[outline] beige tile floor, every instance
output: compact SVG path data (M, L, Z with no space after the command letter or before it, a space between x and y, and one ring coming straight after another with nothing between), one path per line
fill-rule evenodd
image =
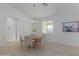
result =
M79 47L75 47L62 44L56 43L46 42L46 43L43 48L30 50L28 49L23 48L25 47L20 47L20 45L16 42L9 42L7 46L3 47L0 47L0 56L79 56Z

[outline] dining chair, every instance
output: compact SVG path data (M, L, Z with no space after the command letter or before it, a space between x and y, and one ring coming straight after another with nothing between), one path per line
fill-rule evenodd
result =
M25 44L24 44L26 48L32 49L33 45L32 44L32 40L31 36L24 36L24 40Z
M24 45L24 41L21 35L20 38L20 46L22 47Z
M41 44L44 46L46 43L47 35L46 34L42 34L42 40Z

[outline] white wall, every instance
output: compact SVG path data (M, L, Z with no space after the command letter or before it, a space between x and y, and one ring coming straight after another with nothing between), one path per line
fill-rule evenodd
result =
M55 16L53 16L51 20L53 20L54 24L54 33L48 36L50 38L49 41L62 43L65 44L74 46L78 46L79 48L79 32L63 32L62 27L62 23L65 22L79 21L79 4L57 4L57 7L55 12Z
M31 25L32 27L31 20L28 18L24 19L26 20L19 20L18 24L19 22L19 33L21 37L23 35L24 36L32 34L31 33Z
M31 31L29 30L31 25L30 25L30 18L21 13L18 11L10 7L7 4L0 4L0 46L5 45L6 42L6 35L7 35L7 32L6 32L6 20L8 17L17 18L18 20L21 20L21 22L20 23L23 23L23 22L25 23L26 25L25 25L26 28L25 28L26 30L25 31L26 34L27 32L29 33ZM23 20L23 21L22 21ZM24 22L25 21L25 22ZM21 30L20 31L21 31Z
M54 23L54 30L53 34L49 34L48 37L48 41L61 43L69 45L78 46L79 48L79 32L63 32L63 31L62 27L63 29L62 24L64 22L70 22L75 21L79 21L76 17L73 16L73 17L69 15L70 16L65 16L61 15L63 16L58 16L54 19L52 19ZM49 38L50 38L50 39L49 40Z

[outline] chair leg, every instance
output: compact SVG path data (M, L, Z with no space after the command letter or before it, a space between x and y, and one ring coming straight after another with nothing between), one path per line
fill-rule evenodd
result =
M21 41L20 45L22 48L23 45Z

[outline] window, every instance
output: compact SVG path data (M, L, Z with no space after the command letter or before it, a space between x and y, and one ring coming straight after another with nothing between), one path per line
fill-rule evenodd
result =
M42 33L53 33L53 21L45 21L43 22L42 23Z

